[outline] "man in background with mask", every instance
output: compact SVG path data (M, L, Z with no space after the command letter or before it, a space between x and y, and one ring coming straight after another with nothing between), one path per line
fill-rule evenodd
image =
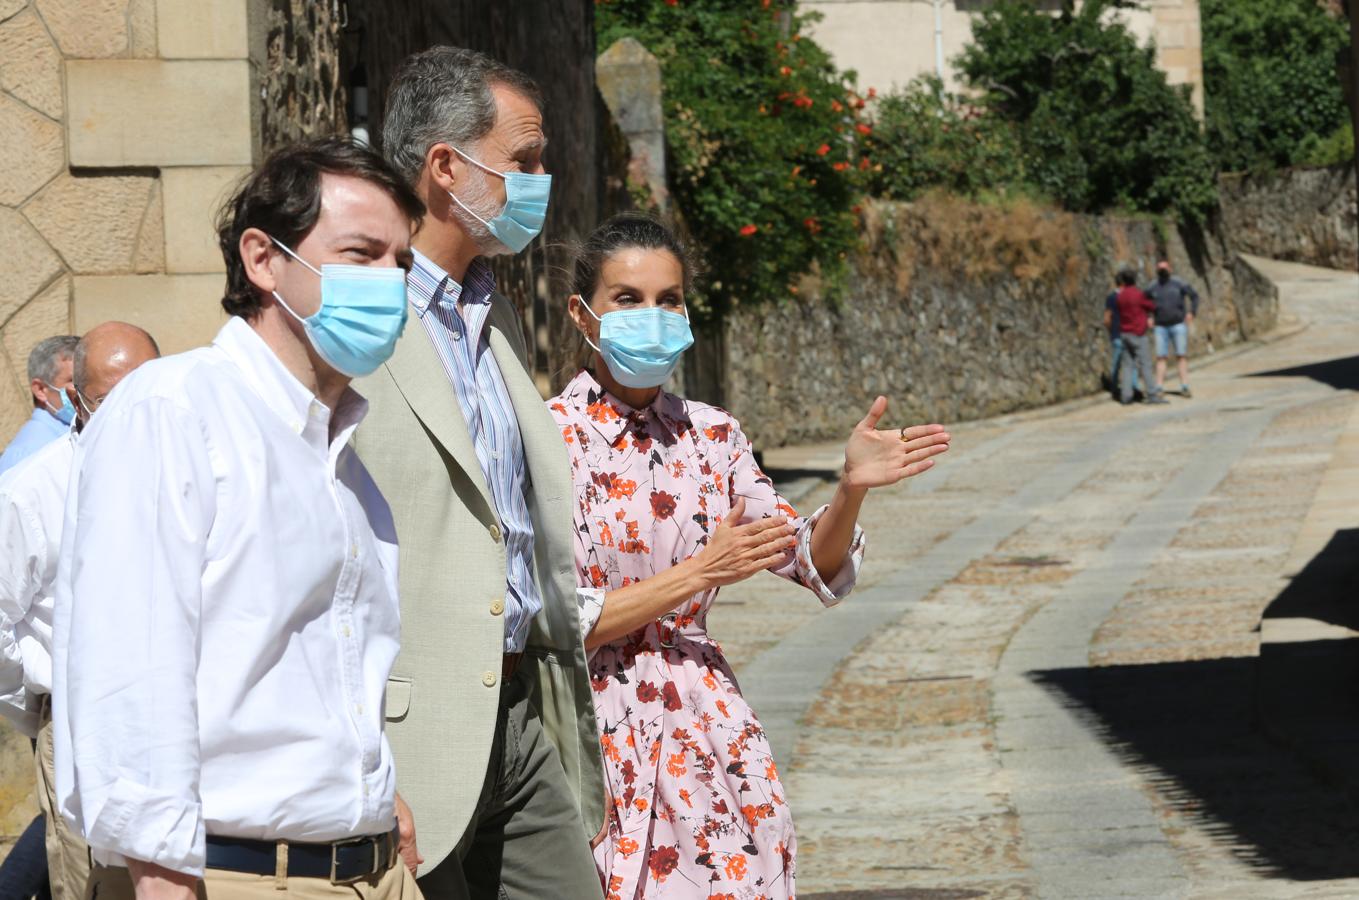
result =
M217 230L227 272L223 306L230 317L210 346L148 363L124 380L81 436L78 476L64 526L54 621L54 726L60 810L81 829L94 860L87 897L174 900L294 896L354 900L418 899L412 874L397 859L394 767L383 732L384 692L399 642L395 539L389 509L348 442L368 405L348 384L388 358L405 322L405 278L411 231L424 206L378 156L348 141L330 139L280 149L249 177L223 209Z
M38 343L29 354L27 370L34 409L31 416L0 455L0 474L6 471L24 458L68 431L76 412L65 392L72 379L72 358L79 338L72 335L61 335L48 338Z
M588 842L603 826L603 789L598 742L575 597L570 472L563 442L527 370L521 322L512 304L497 291L486 257L521 252L539 232L546 213L550 180L543 167L544 136L539 91L528 77L474 51L439 46L409 58L395 77L386 100L382 148L393 165L414 187L429 209L416 236L408 293L413 326L386 367L362 384L374 407L355 442L392 506L401 546L403 645L386 708L404 796L411 802L423 860L421 887L431 898L600 898L601 887Z
M138 366L160 355L155 342L143 329L121 322L108 322L91 329L76 345L73 362L74 383L64 390L76 409L75 429L47 444L0 477L0 541L7 551L0 555L0 712L37 743L37 792L46 827L46 853L51 893L54 900L81 900L89 870L86 846L56 814L50 696L52 688L52 613L63 521L78 434L115 385Z

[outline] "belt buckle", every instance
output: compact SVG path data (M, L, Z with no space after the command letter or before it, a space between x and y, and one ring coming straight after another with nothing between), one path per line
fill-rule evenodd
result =
M365 836L347 841L336 842L331 845L331 856L330 879L331 883L337 885L351 885L379 873L379 857L377 840L372 837ZM341 849L361 846L365 844L372 845L373 849L371 870L365 873L361 873L345 879L339 879L338 874L338 853Z
M673 649L677 647L677 643L673 641L675 624L677 617L677 613L670 612L660 618L658 622L658 639L659 643L662 648ZM668 625L671 629L671 642L666 640L660 626Z

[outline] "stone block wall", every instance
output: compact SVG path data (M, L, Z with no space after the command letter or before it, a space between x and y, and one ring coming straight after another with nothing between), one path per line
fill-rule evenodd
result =
M0 443L6 442L30 413L25 362L33 343L53 334L78 333L111 317L131 321L149 329L168 353L208 341L220 324L221 259L215 245L211 219L218 201L259 156L259 89L263 41L257 0L0 0ZM35 812L29 742L0 721L0 856Z
M834 306L817 301L813 284L800 301L736 310L725 324L718 353L722 376L718 399L738 417L759 447L844 438L878 394L887 395L898 420L956 422L1042 406L1092 394L1108 364L1110 343L1100 321L1115 269L1128 263L1149 279L1156 260L1165 257L1199 290L1203 301L1191 343L1191 356L1201 356L1274 327L1278 300L1272 287L1237 259L1219 233L1165 233L1151 221L1085 217L1020 206L1008 209L929 199L915 205L872 203L864 213L866 249L854 266L845 299Z
M1353 166L1348 163L1322 168L1298 168L1262 175L1223 175L1220 193L1224 225L1236 247L1246 253L1330 268L1359 271L1359 213L1356 206L1356 175Z

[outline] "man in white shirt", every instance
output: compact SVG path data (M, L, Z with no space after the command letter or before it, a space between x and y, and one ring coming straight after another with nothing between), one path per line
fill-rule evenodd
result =
M405 900L420 897L412 876L397 856L395 774L383 729L384 690L399 643L395 536L387 505L348 442L367 404L348 384L389 357L405 321L405 278L411 234L424 206L378 156L348 141L329 139L285 147L266 160L222 210L218 230L228 274L223 306L231 317L210 346L147 364L123 382L87 430L61 554L54 647L57 778L62 812L79 826L93 853L90 897L126 897L129 874L138 900L190 900L201 887L212 899L296 896Z
M37 796L45 821L49 879L53 900L80 900L89 871L87 848L56 813L50 712L52 612L62 527L77 434L116 384L141 364L159 356L155 342L144 330L122 322L107 322L92 329L80 341L74 352L74 384L65 388L76 409L75 428L40 449L0 476L0 543L7 549L0 557L0 712L36 742Z

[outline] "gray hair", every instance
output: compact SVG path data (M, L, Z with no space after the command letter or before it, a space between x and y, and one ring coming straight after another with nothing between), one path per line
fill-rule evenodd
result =
M72 359L79 341L79 337L72 335L59 335L45 339L34 346L28 357L27 370L29 380L38 379L49 385L57 377L61 362Z
M408 57L397 73L386 96L381 148L388 161L409 183L414 184L423 170L426 153L433 144L444 142L464 150L489 133L495 125L496 109L490 86L498 83L520 92L541 108L542 98L538 86L530 77L482 53L452 46L436 46Z

